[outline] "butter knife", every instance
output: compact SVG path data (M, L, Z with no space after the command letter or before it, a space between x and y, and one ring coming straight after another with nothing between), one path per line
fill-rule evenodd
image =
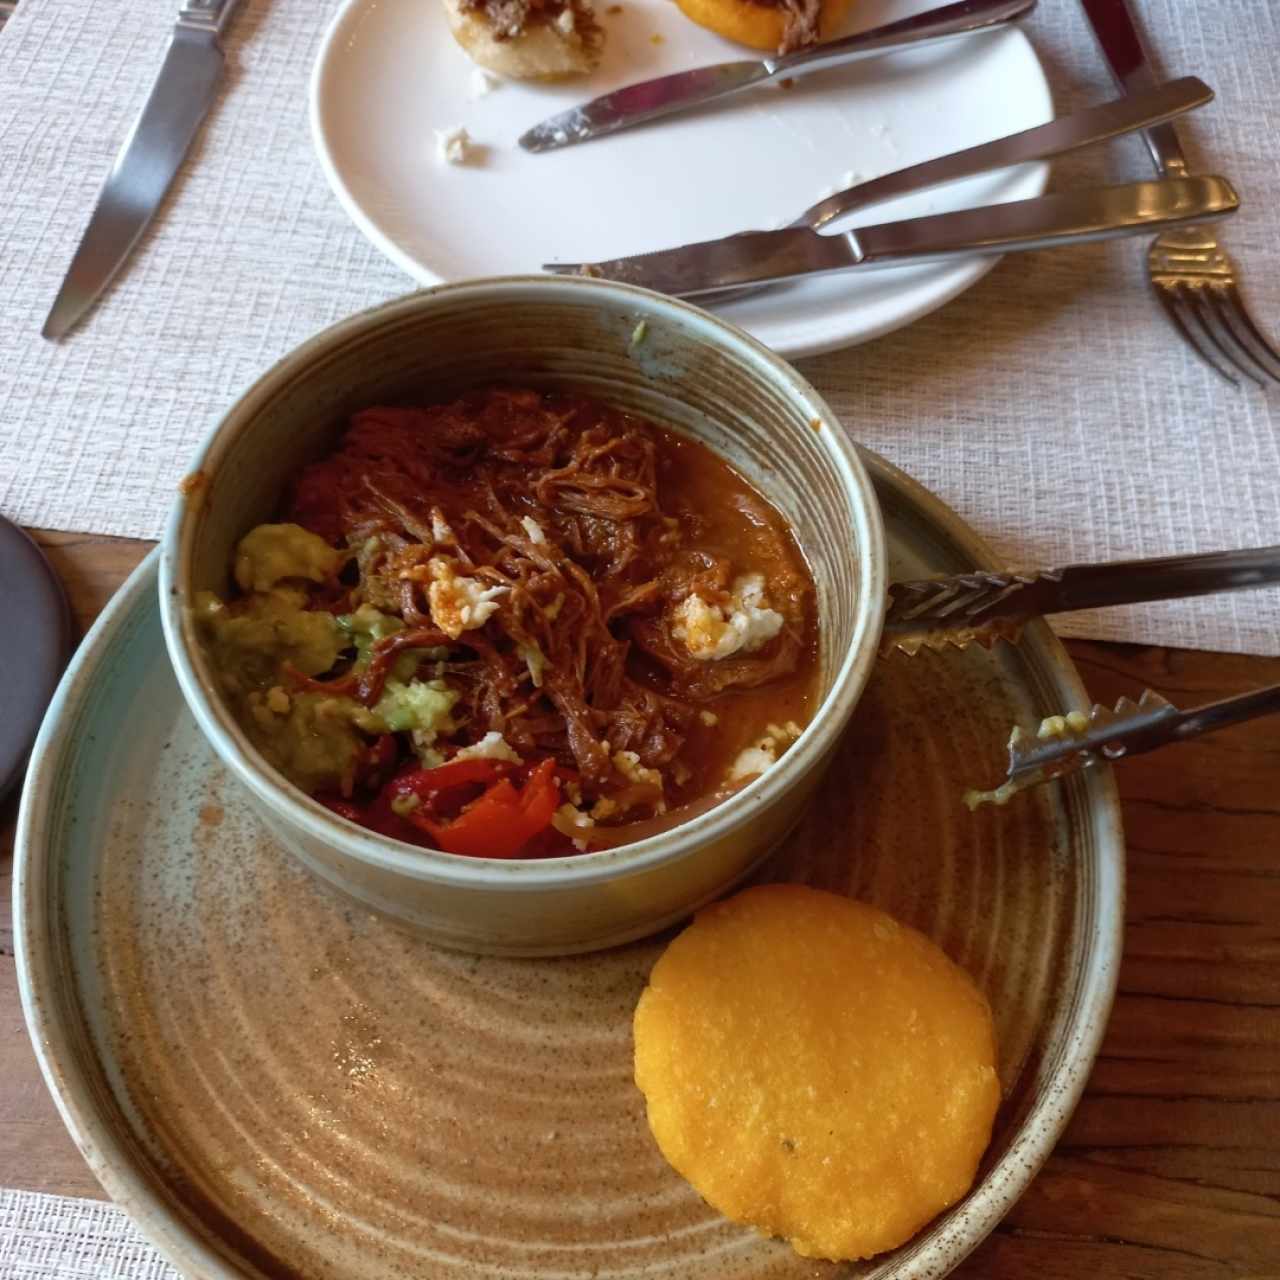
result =
M697 68L630 85L550 118L530 128L518 139L521 148L534 153L554 150L702 105L751 87L836 66L899 49L999 27L1032 11L1037 0L959 0L953 3L873 29L784 56L729 62Z
M692 296L747 284L822 275L854 269L871 270L959 256L994 255L1142 234L1189 222L1217 220L1235 211L1239 201L1231 185L1222 177L1206 176L1131 183L1057 194L854 229L844 233L823 235L805 227L752 232L626 258L583 264L543 264L546 271L618 280L676 296Z
M225 61L220 37L239 0L191 0L180 10L163 64L141 114L117 156L41 333L50 340L63 337L93 304L128 257L153 218L214 99Z

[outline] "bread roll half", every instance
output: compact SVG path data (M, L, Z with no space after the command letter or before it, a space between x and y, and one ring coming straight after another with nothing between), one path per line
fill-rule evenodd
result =
M465 0L443 0L451 31L455 39L478 65L501 75L519 79L555 80L589 72L598 64L604 36L589 6L583 2L529 4L516 0L488 0L484 3L469 3Z
M849 6L848 0L690 0L675 0L681 11L693 21L731 40L761 50L785 54L831 38L839 33Z

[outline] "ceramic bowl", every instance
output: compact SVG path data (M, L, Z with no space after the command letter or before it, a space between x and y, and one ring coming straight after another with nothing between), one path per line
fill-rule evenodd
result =
M738 329L694 307L651 293L597 280L512 277L443 286L359 314L312 338L283 359L237 402L209 437L181 491L162 546L160 592L166 643L184 696L219 757L250 792L260 816L283 844L339 891L416 927L438 944L465 950L521 955L565 953L611 946L662 928L732 886L760 862L798 821L859 699L875 656L883 618L887 567L882 522L871 482L847 435L818 395L792 368ZM820 706L804 733L774 767L722 805L659 835L608 852L541 860L474 859L429 851L377 836L339 818L287 782L254 749L219 694L192 617L191 602L201 589L226 594L234 545L252 526L272 516L289 477L331 447L351 412L389 398L441 399L494 383L572 390L647 417L710 445L774 503L792 527L816 582L821 637Z

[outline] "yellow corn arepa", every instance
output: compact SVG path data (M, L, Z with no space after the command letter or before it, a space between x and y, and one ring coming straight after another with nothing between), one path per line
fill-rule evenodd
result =
M989 1138L1000 1095L992 1017L987 1002L968 975L926 937L867 904L797 885L766 885L705 908L659 959L635 1011L635 1079L646 1099L649 1125L664 1156L710 1204L728 1217L789 1241L801 1255L830 1259L860 1259L897 1246L968 1191Z
M787 16L785 7L774 3L758 3L754 0L675 0L677 6L691 21L733 41L767 52L779 52L784 40ZM824 0L818 22L819 40L824 41L834 38L842 28L851 0Z

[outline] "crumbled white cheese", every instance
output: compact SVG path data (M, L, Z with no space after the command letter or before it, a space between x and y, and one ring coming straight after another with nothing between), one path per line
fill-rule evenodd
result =
M763 773L778 761L775 751L763 745L758 745L744 749L735 760L730 769L728 776L729 781L737 781L741 779Z
M439 507L433 507L431 511L431 520L432 536L435 543L439 545L456 545L456 537L451 527L445 519Z
M699 717L703 725L710 727L715 726L718 722L718 716L714 713L708 710L700 710Z
M661 774L658 770L642 766L637 753L630 751L619 751L613 754L612 760L615 768L632 783L653 786L661 793L664 787L664 782ZM665 812L665 802L660 799L657 806L657 813Z
M571 8L566 8L557 15L555 22L555 26L562 35L567 36L573 34L575 27L575 17Z
M624 777L633 782L653 785L661 789L664 784L661 775L657 770L640 765L638 754L632 751L619 751L613 754L613 764Z
M538 545L546 544L546 536L540 525L532 517L526 516L521 518L521 523L531 542Z
M464 747L457 751L454 759L492 759L506 761L517 764L521 763L521 758L507 742L502 734L496 731L488 731L481 740L472 745Z
M1053 716L1043 719L1037 731L1037 737L1042 740L1064 737L1084 732L1089 726L1088 716L1078 711L1072 711L1063 716Z
M774 638L782 628L784 620L781 614L767 607L764 592L764 578L759 574L739 576L731 586L731 598L728 608L711 604L696 594L688 596L675 610L674 637L683 643L692 657L702 661L726 658L740 651L753 653Z
M485 587L478 580L457 574L452 561L441 557L433 557L428 563L432 581L428 589L429 610L434 623L452 639L456 639L466 630L476 629L484 624L498 608L498 599L510 589L504 585Z
M493 90L501 85L501 79L480 67L475 67L472 71L469 83L469 96L474 100L486 96Z
M466 163L472 150L472 140L466 129L460 125L448 128L434 130L438 159L453 165L462 165Z
M588 813L584 813L573 804L565 803L556 810L556 817L561 819L561 823L556 825L561 829L565 826L580 828L588 828L596 826L595 821Z
M411 733L411 740L414 752L424 770L438 767L445 762L444 754L434 744L438 736L438 731L434 729L428 730L415 729Z
M755 743L741 751L731 766L727 778L732 782L763 773L776 763L779 756L801 735L802 729L795 721L788 721L783 727L772 723L767 726L764 734Z
M393 796L390 802L391 809L399 817L406 817L421 806L421 797L412 793L401 793Z
M536 641L528 645L521 644L517 646L517 651L527 667L533 685L540 688L543 683L543 674L546 663L546 658Z

